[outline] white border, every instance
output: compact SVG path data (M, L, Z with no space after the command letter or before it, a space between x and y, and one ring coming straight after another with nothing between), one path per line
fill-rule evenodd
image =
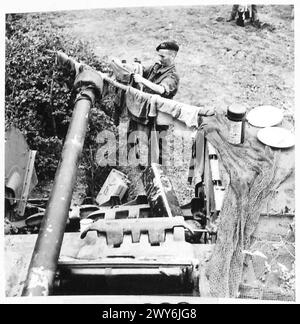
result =
M4 47L5 41L5 13L20 12L30 12L85 9L98 8L127 7L171 6L213 5L224 4L232 5L234 1L224 1L176 0L169 1L163 0L134 0L128 1L107 0L103 1L91 0L81 1L75 2L70 0L58 1L49 1L45 2L30 0L25 1L17 0L1 2L1 16L0 49L1 64L0 71L0 99L2 103L2 109L0 109L0 119L3 123L0 124L1 137L0 138L1 151L4 152L4 105L5 55ZM0 302L7 303L120 303L167 302L167 300L174 300L174 304L185 299L180 297L177 301L175 297L161 297L146 299L142 296L137 297L124 296L68 297L26 298L4 298L5 288L4 276L0 275ZM294 4L295 8L295 23L294 27L295 33L295 85L299 84L298 79L299 31L300 29L298 15L298 5L296 1L266 1L260 2L254 2L260 4L282 4L286 5L290 4ZM1 273L3 273L4 256L3 239L3 228L4 208L3 203L0 206L0 247ZM240 303L254 303L265 304L270 302L249 300L226 300L228 299L209 300L201 298L200 303L227 303L231 304ZM300 275L298 262L299 258L299 248L297 239L296 258L296 273L297 301L299 301L299 279ZM298 109L300 109L298 92L295 90L295 107L296 129L296 143L298 138ZM4 195L4 178L2 175L0 186L0 196L3 201ZM0 168L3 176L4 174L4 154L1 154L0 161ZM295 194L298 198L298 173L296 170L296 189ZM299 165L299 158L296 144L296 165ZM299 221L296 221L296 233L299 233ZM296 198L296 211L298 211L298 201ZM249 3L246 1L239 1L239 3ZM278 302L271 302L277 305Z

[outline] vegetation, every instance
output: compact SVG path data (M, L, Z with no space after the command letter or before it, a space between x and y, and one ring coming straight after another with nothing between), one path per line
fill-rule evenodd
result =
M65 71L57 66L55 62L55 55L51 54L48 50L60 50L102 72L107 72L107 64L96 57L90 43L74 37L53 22L45 20L42 14L12 14L6 16L6 49L5 110L5 128L15 126L24 134L30 148L38 152L35 166L39 180L45 181L53 179L59 160L63 142L68 128L74 105L74 95L72 88L75 75L70 75L69 71ZM112 100L109 98L101 103L97 102L91 111L89 128L82 161L88 177L93 177L92 171L95 167L93 155L96 149L96 137L99 131L106 129L113 129L112 114Z

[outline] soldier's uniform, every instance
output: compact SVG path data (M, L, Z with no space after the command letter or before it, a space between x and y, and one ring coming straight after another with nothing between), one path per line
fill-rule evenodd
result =
M168 99L172 99L176 94L178 90L179 84L179 78L174 63L166 67L163 66L159 63L155 63L151 65L143 67L143 77L153 83L164 87L165 91L161 96ZM142 131L146 132L149 137L152 129L158 132L166 131L168 129L168 125L157 125L155 120L151 120L151 122L146 126L141 125L134 120L130 120L128 129L129 133L133 131ZM173 50L178 52L179 48L175 42L163 42L157 46L156 51L163 49ZM159 163L162 163L162 143L158 142L160 159L159 157ZM151 89L145 86L143 88L143 92L152 94L156 93Z
M164 87L165 91L161 96L170 99L174 97L177 92L179 84L179 77L176 71L175 65L173 64L164 68L160 63L156 63L152 65L143 68L143 77L153 83L160 85ZM178 53L179 47L175 42L171 41L167 41L160 44L156 47L156 51L163 50L172 50ZM155 93L147 87L143 90L148 93Z
M162 67L158 62L154 64L147 67L144 67L143 72L143 77L148 80L156 84L160 85L164 87L165 91L161 96L165 98L172 99L176 94L178 90L179 82L179 78L174 63L170 66L166 67ZM143 92L151 93L155 93L150 89L145 86Z

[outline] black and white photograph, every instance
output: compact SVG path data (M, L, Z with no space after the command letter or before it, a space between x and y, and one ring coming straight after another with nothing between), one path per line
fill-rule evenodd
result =
M6 7L2 16L4 28L2 73L3 87L2 149L4 182L2 186L3 256L2 278L4 303L29 303L37 297L42 301L51 298L66 304L86 298L100 304L190 303L297 303L296 287L295 156L296 131L295 122L295 6L294 2L243 4L227 2L167 1L115 2L88 6L84 4L56 7L36 5ZM177 320L201 317L194 311L173 314ZM111 310L106 316L117 319L120 315ZM160 318L170 318L167 313Z

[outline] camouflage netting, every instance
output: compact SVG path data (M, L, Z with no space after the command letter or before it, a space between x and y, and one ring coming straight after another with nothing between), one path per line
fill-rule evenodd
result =
M268 197L274 187L279 185L282 181L281 176L277 171L277 160L276 153L268 147L265 147L253 136L246 134L246 139L244 145L232 145L226 141L226 117L221 114L211 118L207 118L207 122L203 127L209 142L215 147L219 154L221 161L229 176L230 180L227 188L223 206L220 215L220 222L218 230L218 239L207 268L206 275L209 283L210 293L212 297L226 298L231 297L237 297L239 288L242 278L245 255L243 251L248 249L251 244L251 238L257 226L260 215L261 208L263 203Z

